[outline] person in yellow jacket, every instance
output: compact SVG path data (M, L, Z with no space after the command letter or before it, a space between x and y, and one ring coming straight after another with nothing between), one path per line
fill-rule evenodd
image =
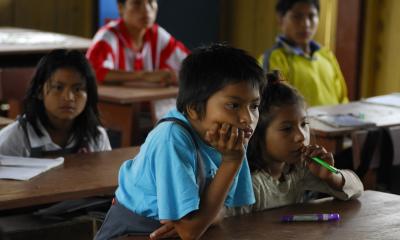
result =
M273 48L268 50L261 56L259 60L262 64L265 71L279 70L292 86L294 86L304 97L309 106L339 104L348 102L347 91L346 84L338 63L333 53L326 48L322 47L317 43L313 39L318 27L320 5L318 0L278 0L276 8L281 29L282 35L278 36L276 43Z

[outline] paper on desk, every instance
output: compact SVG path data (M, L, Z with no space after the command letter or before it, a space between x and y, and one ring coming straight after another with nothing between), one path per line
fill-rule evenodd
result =
M47 158L32 158L20 157L8 156L0 155L0 179L28 180L52 168L62 165L64 161L63 157L53 159Z
M361 101L368 103L383 105L398 107L400 107L400 93L392 93L390 94L378 96L373 97L364 99Z
M375 123L367 121L365 121L354 116L350 114L337 114L333 115L325 115L315 116L316 119L324 123L336 128L345 127L359 128L366 127L371 127L376 125Z

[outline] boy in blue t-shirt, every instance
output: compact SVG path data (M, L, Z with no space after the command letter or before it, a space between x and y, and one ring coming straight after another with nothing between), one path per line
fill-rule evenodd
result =
M108 239L127 234L149 234L152 239L170 236L177 233L182 239L198 239L210 225L223 218L223 206L240 206L254 203L254 197L249 169L245 153L246 147L258 121L258 108L260 100L260 92L264 83L264 75L256 60L241 50L219 44L210 46L197 49L184 60L180 74L180 83L176 110L172 110L164 117L170 119L160 123L151 131L135 159L126 161L122 166L119 175L119 186L116 192L115 202L110 209L96 239Z

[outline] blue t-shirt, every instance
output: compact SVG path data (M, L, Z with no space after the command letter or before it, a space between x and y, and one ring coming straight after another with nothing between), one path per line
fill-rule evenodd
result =
M197 173L196 156L196 148L190 134L181 126L172 122L163 122L150 132L136 157L132 160L126 161L121 167L119 174L119 186L115 193L119 202L137 214L155 219L176 220L180 219L192 211L198 210L200 201L199 186L196 180ZM254 204L255 200L248 163L245 159L232 185L224 204L230 207ZM221 154L215 149L206 144L198 135L194 134L204 163L206 184L210 182L215 175L221 162ZM165 117L176 117L190 125L187 119L177 110L171 110Z

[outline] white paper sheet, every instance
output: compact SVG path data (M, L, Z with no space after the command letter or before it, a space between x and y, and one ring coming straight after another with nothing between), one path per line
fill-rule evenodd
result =
M0 179L28 180L52 168L62 165L65 159L61 157L53 159L45 158L30 158L22 157L8 156L0 155Z
M389 106L400 107L400 93L391 93L393 94L382 95L364 99L361 101L368 103L383 105Z

